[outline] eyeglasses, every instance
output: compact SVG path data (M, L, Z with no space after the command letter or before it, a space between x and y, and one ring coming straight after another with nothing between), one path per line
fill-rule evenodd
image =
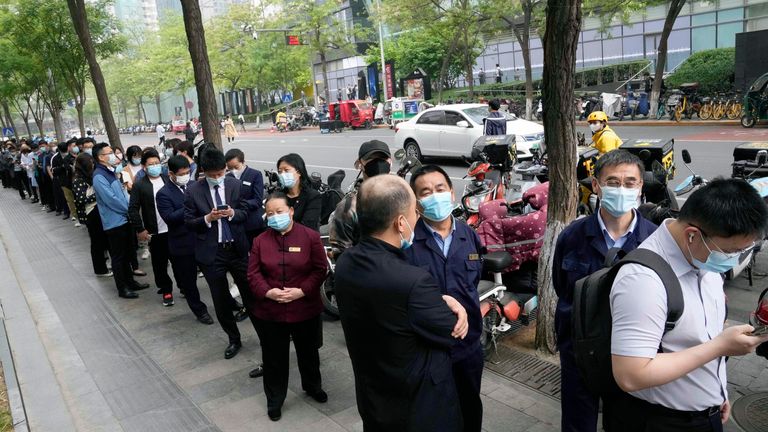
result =
M712 251L707 244L707 238L709 241L717 250L719 252L723 254L729 258L734 258L739 257L751 251L757 243L753 241L751 245L743 249L737 251L731 252L725 252L713 241L711 236L707 235L702 229L694 225L691 225L692 227L697 228L702 236L703 241L705 246L711 253Z
M613 187L619 187L624 186L625 188L632 189L638 188L640 186L641 182L637 180L628 180L623 182L619 180L613 180L613 179L605 182L604 186Z

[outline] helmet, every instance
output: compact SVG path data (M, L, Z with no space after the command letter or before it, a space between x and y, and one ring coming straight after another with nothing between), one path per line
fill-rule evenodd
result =
M608 118L604 111L593 111L588 117L587 121L589 122L596 121L600 121L607 122Z

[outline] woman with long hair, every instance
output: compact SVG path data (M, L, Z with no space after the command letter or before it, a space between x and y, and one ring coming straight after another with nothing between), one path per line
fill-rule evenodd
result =
M287 198L289 207L293 208L294 213L293 220L318 232L321 215L322 203L322 197L320 193L312 187L305 163L303 159L299 154L291 153L280 158L277 163L277 168L279 177L279 181Z
M103 230L102 222L97 207L95 191L92 186L92 181L94 166L94 159L89 153L80 153L75 160L75 164L73 180L73 191L78 222L86 225L90 239L90 247L91 257L94 273L101 277L111 277L112 273L106 265L106 254L108 250L107 238Z

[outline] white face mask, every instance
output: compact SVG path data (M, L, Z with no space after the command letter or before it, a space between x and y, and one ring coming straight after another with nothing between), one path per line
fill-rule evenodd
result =
M589 127L592 132L595 133L600 132L598 131L602 130L603 126L602 124L598 122L599 123L593 123L589 124Z
M175 181L176 185L183 186L187 185L190 179L190 175L189 174L185 174L185 175L176 176Z

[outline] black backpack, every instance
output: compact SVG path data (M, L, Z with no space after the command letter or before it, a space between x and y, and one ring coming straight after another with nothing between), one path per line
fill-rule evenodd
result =
M667 317L664 333L672 330L684 311L684 300L679 281L669 264L657 254L649 250L639 248L630 252L619 261L613 264L614 259L624 252L615 247L609 251L606 257L606 267L577 281L575 286L572 315L572 338L576 364L587 388L595 395L605 395L619 390L612 373L611 346L612 320L609 297L616 275L624 264L638 264L652 269L660 278L664 284L667 295ZM636 289L645 289L639 285Z

